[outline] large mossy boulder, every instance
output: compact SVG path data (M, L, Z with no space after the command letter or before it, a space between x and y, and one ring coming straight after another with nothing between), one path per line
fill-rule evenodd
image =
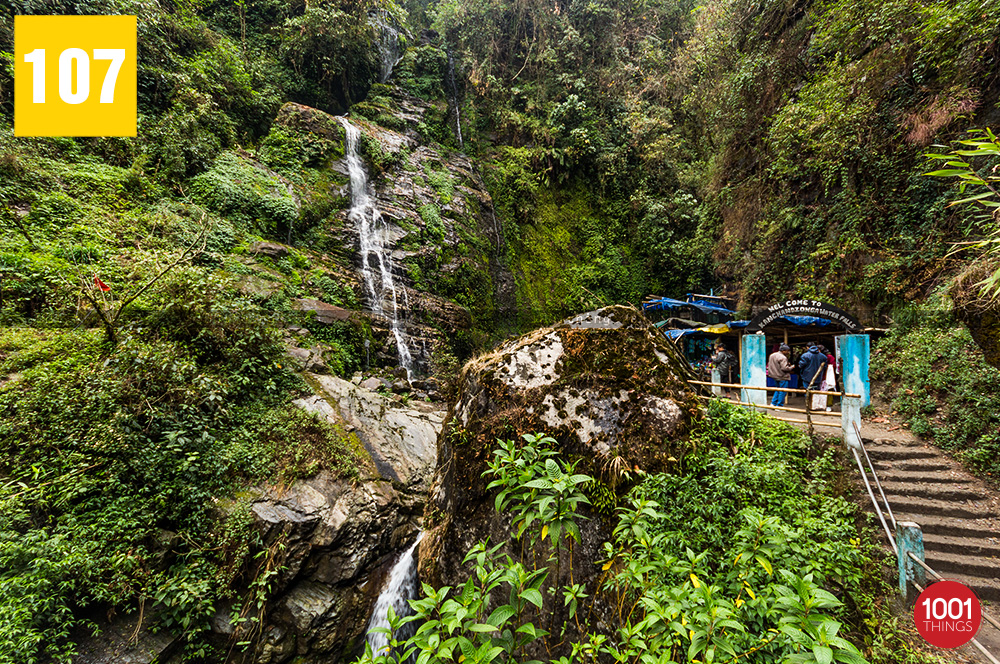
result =
M570 318L503 344L493 352L470 361L460 375L458 395L438 442L438 464L426 512L428 532L420 545L421 579L433 585L457 586L468 577L461 560L472 545L488 538L492 544L507 543L506 551L518 558L524 543L514 541L509 515L497 515L483 475L498 439L519 439L525 433L544 432L557 439L562 459L579 462L577 470L599 479L588 491L609 492L624 471L667 471L688 451L687 434L693 419L701 415L698 399L686 382L690 369L681 354L638 310L617 305ZM572 566L563 561L552 570L562 585L571 579L587 584L588 595L595 592L600 570L601 545L609 540L614 523L613 504L600 511L585 509L587 520L580 523L583 541L575 547ZM562 612L560 597L545 611Z

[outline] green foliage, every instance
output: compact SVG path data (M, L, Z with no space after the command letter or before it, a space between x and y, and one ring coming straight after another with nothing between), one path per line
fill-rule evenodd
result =
M433 204L427 204L420 207L418 211L424 224L424 235L429 243L440 244L444 241L445 231L440 214L440 210L438 206Z
M284 404L289 390L301 385L278 365L283 353L276 333L257 311L225 297L219 283L181 271L162 284L141 314L142 323L124 327L118 345L109 350L95 332L6 328L0 334L3 374L14 376L0 388L0 449L5 460L0 470L0 589L0 662L65 661L72 651L71 629L91 626L78 620L81 610L92 605L121 606L143 597L158 608L162 627L183 632L188 657L208 657L204 637L216 599L234 594L232 555L252 542L248 535L220 540L215 503L246 481L274 478L289 480L326 468L350 478L363 457L345 435ZM156 544L159 528L178 532L181 537L165 545Z
M811 467L806 438L786 425L721 401L713 403L695 438L700 460L678 476L651 475L639 484L619 512L611 540L604 544L603 573L595 583L556 585L552 566L534 567L501 552L501 545L475 544L465 559L471 574L463 587L435 589L424 584L422 597L410 602L415 614L402 619L390 615L389 637L410 621L420 626L415 635L403 641L391 637L389 652L367 652L361 661L387 664L394 657L415 657L418 663L452 661L456 654L475 662L516 662L546 651L554 664L572 661L659 662L723 661L864 663L850 619L855 618L844 601L870 573L865 567L871 564L855 537L853 505L832 494L830 484L804 481ZM534 530L550 525L560 495L577 495L583 505L581 489L591 478L572 479L572 468L559 458L552 439L527 434L522 444L500 441L487 474L495 476L496 509L509 513L520 537L527 531L537 552ZM676 495L670 483L683 478L704 484L729 459L736 469L708 494ZM736 510L723 520L724 534L711 530L716 524L690 518L691 510L720 499ZM560 602L578 629L573 640L567 640L567 624L552 634L538 626L553 606ZM613 630L591 631L595 610ZM573 523L582 517L570 505L563 515ZM866 628L870 638L880 625L873 619ZM861 604L876 613L869 596L862 596ZM758 477L745 488L739 485L749 475ZM905 643L890 658L909 652ZM703 551L689 547L693 542L708 546ZM556 659L557 648L567 655ZM662 496L664 504L649 497Z
M533 524L539 528L542 541L548 534L557 549L564 539L580 542L580 533L576 523L580 516L577 510L580 505L590 504L581 487L593 480L587 475L574 473L576 463L562 463L557 459L558 453L553 447L556 441L541 434L524 434L525 444L518 446L512 441L498 441L500 447L494 452L495 458L490 461L487 474L498 477L488 484L488 489L499 488L495 506L499 513L511 511L519 538L529 531L532 547L536 540Z
M960 325L940 301L910 307L900 313L901 325L880 341L872 356L871 377L885 385L883 396L897 413L906 420L914 433L933 439L936 444L952 451L976 473L992 478L1000 476L1000 434L1000 398L996 387L1000 384L1000 371L987 364L966 328Z
M264 235L274 235L294 224L298 216L296 204L289 191L289 185L273 173L233 152L228 152L219 156L209 170L193 178L190 183L191 195L199 202L243 224L245 228Z

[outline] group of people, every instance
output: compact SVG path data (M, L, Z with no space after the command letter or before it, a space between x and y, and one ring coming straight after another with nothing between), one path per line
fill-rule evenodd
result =
M835 358L824 345L810 342L806 351L801 354L796 362L792 362L792 348L783 342L769 357L767 364L767 375L776 381L778 388L789 388L793 372L799 374L802 388L825 391L835 389ZM734 384L739 380L736 356L720 341L716 346L716 353L712 358L712 362L719 371L721 383ZM770 405L779 407L784 406L787 392L775 391ZM725 388L728 397L730 388Z
M805 389L826 391L835 389L836 385L835 371L836 361L834 357L825 346L811 342L805 352L800 355L797 363L791 362L791 348L786 344L782 343L777 350L769 356L767 366L767 374L776 381L778 388L789 388L792 373L797 372L801 380L801 386ZM770 404L777 407L784 406L787 392L775 391ZM825 396L821 405L825 408Z

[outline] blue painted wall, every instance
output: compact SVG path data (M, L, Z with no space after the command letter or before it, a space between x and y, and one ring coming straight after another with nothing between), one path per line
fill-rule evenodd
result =
M766 387L766 364L767 360L765 336L761 334L748 334L741 337L742 348L741 379L742 384L755 386ZM741 393L741 401L765 406L767 402L767 392L763 390L749 390L743 389Z
M847 393L861 394L861 408L870 405L869 361L870 357L870 340L869 335L845 335L840 337L840 352L843 365L842 370L844 388Z

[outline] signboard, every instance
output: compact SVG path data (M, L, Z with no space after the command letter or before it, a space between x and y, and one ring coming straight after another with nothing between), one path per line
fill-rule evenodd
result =
M14 17L14 47L15 101L14 132L16 136L137 136L137 16L74 16L18 15Z
M746 328L746 333L755 333L772 324L782 317L788 315L810 316L828 319L840 325L846 330L851 333L859 332L862 328L859 322L852 316L838 307L820 301L800 299L801 300L789 300L773 305L755 316Z

